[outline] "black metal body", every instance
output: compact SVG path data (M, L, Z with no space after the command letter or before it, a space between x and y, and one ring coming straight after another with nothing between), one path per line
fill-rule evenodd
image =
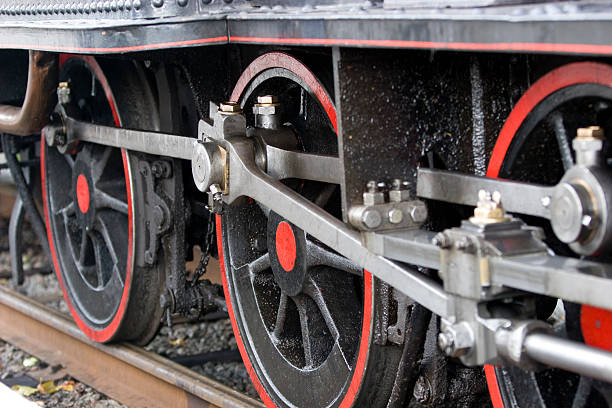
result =
M611 30L612 6L594 2L557 3L489 4L484 7L480 1L451 1L446 4L410 1L386 1L361 4L325 1L310 1L296 2L231 0L197 1L179 0L175 3L162 0L88 1L77 3L49 0L33 5L23 0L4 1L0 6L0 34L3 39L0 47L82 53L116 53L219 44L258 44L369 47L479 51L532 52L607 55L612 51Z

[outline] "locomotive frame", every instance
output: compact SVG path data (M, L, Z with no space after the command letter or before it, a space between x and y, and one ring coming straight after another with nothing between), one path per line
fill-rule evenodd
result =
M301 406L314 397L317 406L402 406L418 380L434 393L446 382L435 374L439 364L484 365L494 406L526 406L568 402L596 405L608 400L611 370L609 246L612 239L608 134L612 81L609 3L442 2L431 5L412 1L281 3L270 1L119 1L97 2L45 2L33 5L17 1L0 6L1 55L12 62L0 70L3 83L10 83L0 105L2 147L21 194L16 219L26 212L44 246L45 242L78 325L95 341L126 339L146 343L162 318L170 324L174 313L196 319L214 308L228 309L243 358L263 401L270 406ZM19 162L16 153L40 145L44 221L37 210L38 195L20 168L35 162ZM212 254L222 261L224 293L200 277ZM87 300L111 282L121 282L120 289L105 296L115 310L107 320L100 305ZM185 252L197 244L204 248L200 267L189 280L184 271ZM551 380L531 373L543 367L565 370ZM106 168L105 160L120 151L124 165ZM61 191L62 181L71 173L70 195ZM321 389L316 398L299 387ZM30 51L26 78L24 51ZM434 394L425 401L440 404ZM569 382L569 395L559 389ZM377 385L376 370L384 374Z

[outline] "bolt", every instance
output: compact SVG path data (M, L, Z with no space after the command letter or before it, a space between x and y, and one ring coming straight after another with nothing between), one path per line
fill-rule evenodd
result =
M66 142L66 136L63 132L62 129L56 126L50 125L44 129L44 134L46 142L50 146L63 146Z
M219 112L225 114L237 114L242 112L240 105L236 102L234 101L231 101L227 102L221 102L219 106Z
M582 218L581 223L585 228L591 229L595 228L599 223L598 222L598 218L587 214L585 214Z
M505 222L512 220L505 212L501 203L501 194L497 191L493 192L493 194L484 190L479 190L478 195L479 199L476 207L474 211L474 216L469 218L471 223L482 225Z
M599 126L590 126L586 128L581 128L577 129L577 137L580 138L591 138L602 139L604 138L604 134L603 129Z
M392 190L399 191L402 185L402 180L397 178L392 180Z
M57 89L57 94L59 102L63 105L69 104L71 99L70 94L70 90L68 82L60 82Z
M378 192L377 191L377 183L373 180L371 180L366 183L367 192L372 193Z
M551 196L545 196L540 199L542 207L548 208L550 206L551 202Z
M398 224L402 222L403 218L403 214L401 210L397 209L391 209L388 214L389 222L393 224Z
M378 191L383 191L387 188L387 184L384 182L379 182L378 181L377 186Z
M452 242L451 241L450 237L445 233L444 232L440 232L434 236L432 240L432 244L439 247L443 249L448 248L450 247Z
M427 217L428 214L427 209L425 205L417 205L412 208L412 209L410 213L411 217L415 223L421 223L425 221Z
M453 349L454 344L454 340L452 335L449 333L442 332L438 334L438 345L441 350L444 351L447 355L451 353Z
M222 194L223 190L221 188L218 184L212 184L210 187L210 192L214 195Z
M431 386L428 380L424 376L420 376L417 381L414 388L413 393L414 398L421 404L427 405L431 397L432 392L431 391Z
M367 209L362 215L361 220L364 226L370 229L374 229L381 225L382 221L381 214L380 216L379 212L373 209Z
M269 95L265 95L263 96L258 96L257 99L257 103L260 104L265 104L269 105L274 104L278 104L279 102L278 98L277 96Z
M455 248L458 250L468 252L472 249L473 245L471 241L468 237L464 237L455 243Z

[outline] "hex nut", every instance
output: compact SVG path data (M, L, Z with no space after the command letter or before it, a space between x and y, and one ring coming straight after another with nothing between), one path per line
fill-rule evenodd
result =
M457 357L467 353L474 345L474 334L472 329L467 322L461 322L456 324L443 326L443 330L438 336L438 344L441 350L443 350L448 356Z
M410 198L410 192L407 190L397 190L393 189L389 191L389 201L391 202L395 202L408 201Z
M265 105L255 104L253 107L253 113L256 115L273 115L279 113L280 113L280 106L278 105Z
M427 207L423 204L422 203L418 205L417 205L412 209L410 214L412 219L416 223L421 223L425 221L428 215Z
M364 226L370 229L376 228L380 226L382 222L382 218L379 212L373 209L369 209L364 211L361 217L361 221Z
M233 114L240 113L243 111L238 103L233 101L228 101L230 102L221 102L219 106L219 111L220 113L229 114Z
M393 224L398 224L402 222L403 218L403 214L401 210L395 208L390 210L389 209L388 216L389 222Z
M577 137L580 138L592 138L603 139L604 137L604 133L603 129L599 126L589 126L589 127L577 129Z
M258 96L257 99L257 103L260 104L278 104L279 100L277 96L271 95L264 95L262 96Z

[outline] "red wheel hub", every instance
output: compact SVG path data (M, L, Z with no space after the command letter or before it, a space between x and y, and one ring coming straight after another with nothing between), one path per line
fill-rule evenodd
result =
M581 309L581 327L584 340L586 344L605 350L612 351L612 336L609 335L612 333L612 312L607 310L602 309L586 305L583 305Z
M283 221L284 222L279 223L276 232L276 250L279 262L285 271L289 272L294 269L296 258L296 240L292 228L288 223Z
M79 174L77 178L76 189L77 201L79 208L82 213L87 213L89 208L90 200L89 188L88 183L86 178L83 174Z

